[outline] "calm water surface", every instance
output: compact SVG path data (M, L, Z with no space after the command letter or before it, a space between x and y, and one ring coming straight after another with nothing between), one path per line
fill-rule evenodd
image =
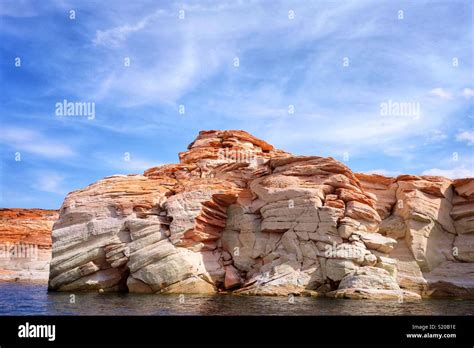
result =
M294 303L289 303L287 298L273 297L261 297L218 295L211 296L193 295L185 295L183 302L178 295L149 295L108 293L104 294L92 293L75 293L75 303L70 303L70 293L48 293L46 285L29 285L14 283L2 283L0 287L0 315L161 315L314 315L474 315L474 300L426 300L420 303L399 303L395 301L368 301L323 299L303 297L294 297Z

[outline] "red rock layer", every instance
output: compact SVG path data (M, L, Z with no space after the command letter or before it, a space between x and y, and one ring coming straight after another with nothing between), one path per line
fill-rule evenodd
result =
M0 243L4 243L8 242L13 243L19 243L19 242L38 245L40 248L51 249L51 231L53 223L58 217L58 211L54 210L30 209L18 209L20 208L10 209L0 209Z

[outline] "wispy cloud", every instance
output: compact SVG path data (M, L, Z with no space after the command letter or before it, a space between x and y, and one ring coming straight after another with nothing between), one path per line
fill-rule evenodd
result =
M32 188L45 192L50 193L61 195L67 194L67 190L63 187L64 183L64 176L52 171L44 171L40 172L35 172L36 178L32 185Z
M112 155L108 154L96 154L95 157L101 164L105 168L115 171L114 174L139 174L147 169L163 164L159 161L149 159L141 157L136 156L133 154L127 152L119 155L117 154Z
M73 156L75 154L72 148L67 144L57 141L49 139L44 135L39 132L24 128L10 128L2 129L2 136L0 140L2 143L8 146L14 151L25 152L49 158L65 158Z
M429 131L426 134L425 141L425 145L439 142L447 139L448 137L445 133L440 130L436 129Z
M474 178L474 157L471 152L470 154L466 154L462 155L456 154L456 157L452 157L439 162L435 167L422 171L421 175L428 175L443 176L454 179L461 178Z
M472 168L460 167L454 167L456 168L447 169L443 169L433 168L422 172L422 175L443 176L446 177L453 179L464 178L470 178L474 177L474 171Z
M465 142L469 145L474 145L474 131L460 131L456 136L456 140L463 142Z
M462 96L466 98L467 99L473 98L474 96L474 89L468 88L464 88L462 94Z
M93 44L99 46L114 47L118 47L124 41L128 38L128 36L145 28L151 22L157 19L161 16L165 14L166 12L162 10L158 10L154 12L154 13L143 18L134 24L127 24L105 30L98 30L94 39L93 40Z
M430 91L430 95L438 97L442 99L446 99L447 100L452 99L452 94L442 88L435 88Z
M375 170L370 170L362 172L365 174L376 174L385 176L390 177L395 177L402 174L402 172L398 171L394 171L383 169L373 169Z

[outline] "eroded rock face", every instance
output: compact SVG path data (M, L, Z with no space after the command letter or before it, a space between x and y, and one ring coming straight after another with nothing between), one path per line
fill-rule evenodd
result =
M474 194L474 179L470 178L451 181L447 178L432 176L424 176L402 175L396 178L391 178L389 183L384 180L390 191L395 192L395 199L392 209L392 213L382 221L379 227L379 232L398 241L393 251L389 252L389 256L397 261L397 280L402 288L416 292L424 296L445 296L472 297L472 290L471 285L474 280L474 267L473 258L474 242L473 238ZM381 197L386 197L387 193L383 192ZM371 191L377 196L378 192ZM369 186L365 189L371 190Z
M342 163L330 158L290 155L243 131L205 131L180 155L180 163L151 168L142 175L112 176L67 195L52 233L53 249L49 287L58 291L102 289L109 291L125 290L143 293L210 293L232 291L237 294L272 295L298 294L302 295L327 294L334 297L357 298L417 299L421 296L451 295L468 297L472 292L472 257L473 179L452 181L439 177L400 176L396 178L354 173ZM451 279L446 264L452 271L459 264L461 273ZM442 290L434 291L441 283Z
M54 210L30 209L0 209L0 280L11 281L47 282L49 274L49 265L51 258L51 232L53 223L58 217L58 212Z

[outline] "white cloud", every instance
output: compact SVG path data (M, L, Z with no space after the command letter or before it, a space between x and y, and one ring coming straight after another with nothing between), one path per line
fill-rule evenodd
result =
M155 161L154 161L143 159L133 159L133 158L128 162L124 162L122 166L120 167L125 170L129 170L141 172L145 171L145 170L159 165L162 164Z
M126 25L98 32L92 42L96 45L102 45L114 50L113 61L119 55L130 58L130 67L125 70L123 66L111 64L95 87L94 97L99 100L109 97L115 98L121 106L127 107L159 102L173 107L183 95L197 85L204 79L214 74L222 65L226 59L231 63L233 49L227 40L214 41L214 37L209 37L209 32L197 36L194 25L184 24L176 27L177 13L172 19L164 11L160 10L151 15L140 20L135 25ZM126 40L133 33L140 34L142 40L150 41L164 48L148 53L146 57L130 55L130 51L135 51L133 39ZM209 30L207 25L195 23L203 31ZM163 21L153 21L159 17L164 17ZM164 26L169 28L165 31L161 30Z
M304 21L289 21L288 16L288 9L276 6L280 15L273 16L270 23L267 14L269 7L258 2L229 1L208 5L184 5L174 4L165 9L156 10L149 15L126 20L124 24L97 31L91 41L96 46L106 47L110 49L110 62L101 65L101 71L90 79L95 81L91 88L77 87L99 99L113 98L121 106L136 106L148 103L160 103L174 107L187 92L194 90L203 82L220 73L225 77L232 66L234 57L239 56L243 66L249 51L261 50L272 41L275 33L282 33L280 39L293 49L306 41L310 41L327 36L343 26L347 18L352 18L357 7L368 7L369 4L350 3L338 6L330 6L326 8L313 4L306 4L295 10L299 13L311 13L311 18ZM131 57L131 66L127 69L117 63L117 57ZM184 20L179 19L178 12L181 8L186 11ZM370 35L365 31L357 35Z
M373 169L375 170L370 170L362 172L365 174L376 174L385 176L390 177L395 177L402 174L402 173L398 171L394 171L383 169Z
M474 177L474 171L473 169L469 169L461 166L462 167L457 167L450 169L443 169L433 168L422 172L422 176L423 175L444 176L452 179L463 178L470 178Z
M96 157L98 161L103 164L105 168L120 171L114 174L137 174L141 173L147 169L163 164L158 161L148 159L135 156L133 153L125 154L125 153L121 155L115 155L97 154Z
M462 131L456 135L456 140L461 141L466 141L468 145L474 145L474 131Z
M35 174L36 180L32 186L35 189L45 192L58 194L63 195L67 194L67 190L62 187L64 180L63 176L54 172L46 171L44 172L39 172Z
M434 89L433 89L429 92L431 96L432 95L438 97L442 99L452 99L452 97L451 93L441 88L436 88Z
M207 61L206 64L198 58L201 54L200 49L189 42L181 47L174 57L158 62L154 65L146 69L139 69L131 70L126 74L112 74L112 82L106 79L106 86L101 84L100 88L102 95L107 95L107 93L118 93L118 95L128 97L120 98L122 106L133 106L152 101L159 101L168 105L173 104L187 91L200 81L207 74L214 70L213 61Z
M440 160L436 161L432 168L423 171L420 175L427 175L442 176L454 179L461 178L474 178L474 155L467 153L461 153L458 158L454 159L452 156L450 159L446 158L444 160ZM430 168L429 165L425 167Z
M0 141L11 148L12 150L21 152L23 151L49 158L64 158L73 156L75 154L72 148L66 144L56 141L48 139L39 132L23 128L15 128L7 128L2 131L2 135Z
M442 132L443 131L437 130L433 130L428 132L427 131L425 145L427 144L434 143L447 139L447 135Z
M140 20L136 23L132 25L127 24L102 31L103 30L97 30L95 38L93 40L93 44L97 46L117 47L131 34L139 31L145 28L149 23L166 13L162 10L157 10L152 14L147 16Z
M474 89L468 88L464 88L462 94L462 96L466 98L467 99L473 98L474 96Z

